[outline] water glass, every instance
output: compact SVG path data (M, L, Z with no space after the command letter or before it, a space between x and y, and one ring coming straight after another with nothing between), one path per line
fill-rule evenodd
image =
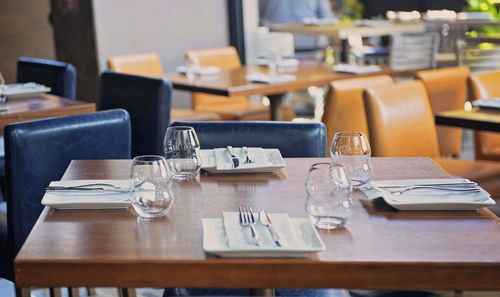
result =
M169 178L166 166L165 158L162 156L148 155L135 157L133 161L130 179L132 188L132 205L141 218L159 218L167 215L173 206L174 198L170 190L169 182Z
M175 126L173 127L169 127L166 132L164 142L164 149L167 167L171 177L177 179L191 179L197 176L201 167L200 146L199 141L194 128L186 126Z
M354 187L358 187L368 182L372 175L372 168L370 160L371 154L371 150L368 142L364 134L360 132L337 132L334 136L330 151L333 164L334 163L343 164L347 170L349 176Z
M351 214L353 205L351 197L352 191L352 187L346 170L344 166L340 164L330 163L316 163L311 166L305 184L307 194L306 207L306 211L310 219L317 228L329 230L343 228Z
M0 107L4 108L4 104L5 105L7 101L7 97L5 93L6 91L6 87L4 78L1 72L0 73Z

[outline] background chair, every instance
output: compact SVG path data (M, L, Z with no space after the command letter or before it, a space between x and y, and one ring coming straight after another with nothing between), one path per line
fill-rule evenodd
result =
M52 181L60 179L70 162L75 159L119 159L130 158L130 123L128 113L122 109L109 111L17 123L9 125L5 128L6 168L7 186L8 236L7 240L8 254L2 256L1 276L14 281L13 260L39 216L43 208L40 202L44 194L46 186Z
M250 102L248 97L238 96L229 97L198 93L192 93L192 102L194 110L198 111L211 112L218 114L224 120L239 120L243 121L250 120L270 120L270 114L269 107L257 102ZM205 66L214 66L229 70L241 68L240 58L235 48L230 46L230 47L193 50L186 53L186 60L193 64ZM295 115L293 109L289 106L284 106L282 112L283 116L285 120L292 120Z
M418 81L410 81L387 86L367 89L365 96L365 103L372 151L372 155L378 157L430 157L439 165L452 175L467 178L478 183L489 192L495 198L500 198L500 164L489 161L476 161L444 158L440 158L434 119L426 92L422 83Z
M467 82L470 72L467 67L454 67L432 70L428 70L417 72L417 77L424 85L428 95L432 112L435 113L450 110L463 108L465 102L468 94ZM442 127L437 127L437 134L440 154L443 156L447 155L457 157L460 155L462 142L462 129L458 128Z
M163 140L166 130L170 123L171 91L171 84L164 79L117 73L107 71L101 74L100 85L99 106L99 110L122 108L128 111L130 115L132 130L132 156L157 154L155 155L163 155Z
M391 68L399 70L412 69L421 69L436 68L436 59L439 46L439 35L435 33L408 33L406 34L395 34L391 36L389 63Z
M142 54L124 55L110 57L107 62L110 70L121 73L144 76L159 78L163 77L164 73L160 58L157 53L146 53ZM188 109L171 109L171 118L175 120L198 121L220 120L220 117L214 113L199 112Z
M277 122L254 122L232 121L226 121L222 122L174 122L171 126L190 126L194 128L198 136L202 150L229 146L241 146L271 148L278 148L283 157L323 157L326 155L325 128L323 123Z
M49 93L69 99L75 99L76 95L76 82L77 76L75 67L72 64L63 62L40 59L22 57L18 59L17 68L17 82L19 83L34 82L39 83L51 88L51 92Z
M500 97L500 71L493 72L475 73L470 76L471 96L473 100L484 98ZM482 159L487 160L500 161L500 133L474 131L475 145L475 151L476 159Z
M356 131L364 133L368 138L368 126L366 120L366 114L363 99L363 92L365 88L393 84L392 78L387 75L381 75L379 76L374 76L334 81L330 83L330 89L325 101L325 105L322 120L326 127L327 133L328 150L331 144L334 134L340 131Z

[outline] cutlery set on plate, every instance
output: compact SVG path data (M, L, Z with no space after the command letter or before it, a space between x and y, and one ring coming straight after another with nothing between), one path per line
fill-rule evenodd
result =
M252 237L258 246L262 245L262 240L255 227L257 223L256 215L251 207L247 207L239 207L239 219L241 227L249 227L251 231ZM267 227L273 239L274 243L278 246L282 246L281 238L276 231L273 226L270 218L265 209L259 212L258 218L261 224Z
M440 183L424 184L402 185L389 185L369 186L367 189L371 188L383 191L389 193L393 195L400 195L404 193L412 190L423 189L432 189L444 191L459 192L479 192L480 188L477 183L473 182L461 182L457 183Z
M250 157L248 152L248 148L246 147L242 147L241 151L243 152L244 156L244 158L243 163L241 163L239 158L236 155L232 146L227 146L226 149L230 156L232 164L232 168L236 168L240 166L241 164L250 164L255 163L255 159Z

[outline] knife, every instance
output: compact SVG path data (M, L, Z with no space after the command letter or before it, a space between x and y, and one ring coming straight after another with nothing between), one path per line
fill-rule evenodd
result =
M279 235L277 233L273 226L270 218L268 215L266 210L262 210L261 212L260 210L259 216L261 223L266 226L269 230L272 236L274 241L278 246L282 246L281 239Z
M125 193L130 192L133 190L130 188L113 188L93 187L88 187L68 186L50 186L45 189L47 191L95 191L116 192L120 192Z
M233 168L237 168L240 164L239 160L236 156L235 154L232 146L227 146L227 151L229 152L231 159L233 167Z

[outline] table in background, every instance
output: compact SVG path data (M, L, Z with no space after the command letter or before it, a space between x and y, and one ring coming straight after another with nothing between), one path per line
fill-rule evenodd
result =
M92 103L68 99L53 95L45 94L36 96L23 98L11 99L6 103L8 110L0 112L0 129L11 123L38 119L51 117L64 116L93 112L97 111L95 103Z
M296 79L292 81L273 83L259 83L247 81L246 76L256 72L268 73L267 67L251 65L232 70L224 70L223 68L219 74L202 76L192 79L187 78L184 74L174 73L168 73L163 77L170 81L175 89L225 96L239 96L264 95L268 97L270 101L271 120L281 120L281 108L283 101L284 94L287 92L306 89L311 86L323 86L332 81L356 77L386 74L393 76L413 76L418 71L423 69L411 70L396 70L383 66L381 71L361 74L340 73L332 71L331 66L315 61L301 61L297 70L285 73L296 75Z
M107 211L57 210L45 208L15 260L16 284L21 287L36 286L40 287L81 286L151 287L300 288L418 289L455 290L500 290L500 225L498 218L486 209L478 211L396 211L385 205L361 204L361 192L353 192L354 211L344 230L318 231L326 246L326 251L312 254L307 258L219 258L203 253L201 218L220 218L223 211L236 211L240 205L250 205L257 210L266 209L270 212L284 212L293 217L305 217L304 203L306 197L304 182L310 165L319 161L329 162L327 158L285 159L287 166L276 174L213 175L202 174L199 182L183 183L175 204L167 218L155 220L138 219L133 210ZM373 158L374 179L447 178L450 176L428 158ZM78 160L72 162L62 179L128 179L131 160Z
M465 128L476 130L480 130L496 132L500 132L500 110L484 109L480 109L476 107L473 107L472 110L468 111L461 109L447 111L436 113L435 118L436 124L441 125Z

